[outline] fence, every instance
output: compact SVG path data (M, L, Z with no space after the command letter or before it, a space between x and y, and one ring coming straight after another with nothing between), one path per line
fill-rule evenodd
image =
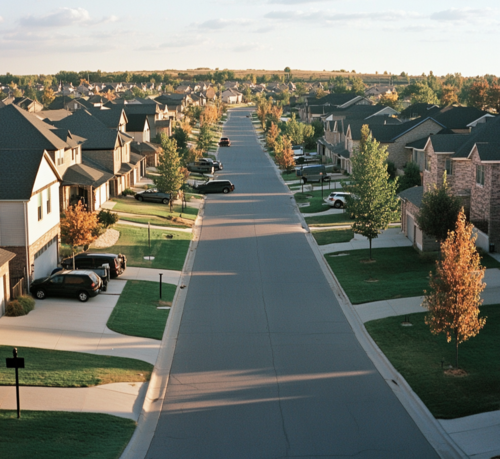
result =
M24 278L25 277L20 277L22 278L11 278L11 299L15 299L22 295L26 293Z

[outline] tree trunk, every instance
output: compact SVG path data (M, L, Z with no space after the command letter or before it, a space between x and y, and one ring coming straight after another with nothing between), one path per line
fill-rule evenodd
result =
M455 335L456 353L456 369L458 369L458 344L459 346L458 337L458 330L455 330Z
M369 238L369 259L372 260L372 238Z
M73 262L73 270L75 270L75 259L74 248L72 248Z

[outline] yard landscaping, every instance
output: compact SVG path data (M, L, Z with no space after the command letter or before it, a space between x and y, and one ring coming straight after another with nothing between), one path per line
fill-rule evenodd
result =
M118 333L128 335L161 340L169 312L169 310L156 308L162 306L159 302L159 284L155 282L129 280L126 285L107 323L108 328ZM176 286L171 284L164 283L162 286L162 301L171 303L175 294Z
M120 216L120 221L127 221L137 223L146 224L150 223L151 225L167 227L189 228L193 227L190 225L182 224L176 219L179 217L174 217L171 219L161 217L153 216ZM183 216L178 218L185 218Z
M349 242L354 236L354 232L349 229L335 229L331 230L315 231L311 233L315 239L318 245L325 245L334 243L338 243Z
M17 420L17 412L0 410L0 435L1 455L2 459L46 459L80 457L80 458L113 459L119 458L135 431L136 423L130 419L126 419L105 414L46 411L22 411L21 418Z
M192 234L179 232L151 229L151 249L149 249L148 242L148 229L117 224L114 228L120 232L120 237L114 246L103 249L93 249L93 252L114 253L121 253L127 255L127 264L130 266L176 270L181 271L188 251ZM154 257L154 260L145 260L144 257L150 255ZM173 238L167 238L170 234Z
M413 326L406 327L402 326L403 316L382 319L369 322L365 324L367 330L394 367L398 370L436 418L451 419L499 409L500 403L500 367L498 363L498 350L500 346L500 304L480 307L480 316L487 316L486 325L477 336L459 345L459 366L468 373L464 376L455 376L445 373L450 365L454 365L455 347L454 342L447 343L444 335L432 335L429 328L424 322L425 312L408 315ZM441 359L444 359L444 369L441 368Z
M339 252L325 255L326 259L350 300L354 304L399 298L419 296L423 295L423 291L429 287L428 273L434 270L437 253L421 254L411 247L397 247L393 248L381 248L372 250L373 258L376 262L370 263L365 262L369 257L369 249L340 252L348 255L338 257ZM500 264L487 254L483 257L482 264L488 268L499 268Z
M305 191L304 193L300 192L293 195L297 203L309 203L310 205L306 207L301 207L299 208L302 213L313 213L326 211L331 208L324 202L324 198L328 197L329 191L327 187L323 191L323 199L321 190L313 191Z
M182 210L180 205L173 205L173 212L170 212L170 206L165 204L146 202L140 202L132 198L120 197L116 197L111 200L116 203L112 210L113 211L140 215L144 216L148 215L161 217L174 216L179 216L182 211L183 218L194 220L198 213L198 208L188 207Z
M46 349L23 347L18 347L19 356L26 359L26 367L20 373L20 384L24 386L67 387L86 387L121 382L144 382L149 380L153 368L151 364L135 359L98 355L77 352L59 351ZM15 385L15 372L0 365L0 385ZM4 362L4 358L12 357L12 346L0 346L0 359Z

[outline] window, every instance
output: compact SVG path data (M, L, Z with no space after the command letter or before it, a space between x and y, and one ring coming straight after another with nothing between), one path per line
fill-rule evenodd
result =
M76 149L72 149L72 159L74 162L76 155L76 151L77 151Z
M47 213L48 215L51 211L51 191L50 186L47 190Z
M430 171L430 159L429 155L425 155L425 169L426 171Z
M453 164L451 159L446 159L445 162L445 168L447 176L451 176L453 173Z
M484 186L484 165L476 165L476 184L483 186Z
M42 212L42 192L41 192L39 193L38 193L37 197L38 217L39 222L42 218L43 217Z

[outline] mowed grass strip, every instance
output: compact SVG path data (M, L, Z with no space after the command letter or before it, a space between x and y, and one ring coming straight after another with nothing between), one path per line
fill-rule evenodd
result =
M102 249L92 249L93 252L111 253L121 253L127 255L127 265L131 266L175 270L181 271L187 254L192 234L180 232L151 229L151 250L148 244L148 228L142 228L118 224L113 228L120 232L120 236L117 242L114 246ZM154 260L145 260L144 257L150 255L154 257ZM172 238L167 238L167 235L172 235Z
M142 382L149 381L153 366L148 363L134 359L55 350L24 347L18 347L18 355L25 359L25 368L19 371L20 384L24 386L67 387L86 387L121 382ZM0 385L15 385L15 372L1 364L0 369ZM12 357L12 346L0 346L0 361L5 362L5 358Z
M340 252L324 255L327 261L353 304L424 295L424 290L429 288L429 272L434 271L437 253L420 254L412 247L395 247L393 248L381 248L372 250L373 263L367 263L369 256L369 249L345 251L341 252L349 255L343 256L334 256ZM500 264L490 256L485 254L482 259L483 265L488 268L499 268Z
M2 459L34 459L74 458L113 459L119 458L135 431L136 423L132 420L104 414L48 411L22 411L21 418L17 420L17 412L0 410L0 442Z
M318 245L325 245L335 243L341 243L348 242L352 240L354 236L354 232L349 229L334 229L332 230L315 231L311 233L315 239Z
M317 191L304 191L304 193L300 192L293 195L297 203L309 203L310 205L306 207L301 207L299 208L302 213L313 213L326 211L331 208L326 204L324 200L329 194L328 189L323 190L323 199L322 196L321 190Z
M405 316L393 317L372 321L365 324L367 330L394 367L398 370L436 418L449 419L458 418L488 411L494 411L500 409L500 365L498 365L498 349L500 349L500 304L480 307L480 317L487 316L486 325L477 336L459 345L459 367L467 371L467 376L459 377L445 374L444 371L455 364L455 342L447 343L444 335L432 335L424 320L426 313L411 314L409 318L413 326L409 327L400 326ZM441 368L441 359L444 359L444 370Z
M170 212L170 206L165 204L148 202L140 202L133 198L121 197L116 197L111 200L116 203L112 210L112 211L143 215L149 215L162 217L173 216L178 216L182 213L183 218L195 219L198 213L198 209L193 207L187 207L182 212L181 205L173 205L173 212Z
M349 217L348 213L344 212L334 214L324 215L309 217L305 217L306 223L311 227L334 226L352 225L355 221Z
M167 227L190 228L190 226L180 224L174 221L165 218L154 216L120 216L120 221L126 221L144 224L150 223L152 225Z
M128 335L161 340L167 319L169 314L169 310L161 309L156 308L162 304L159 304L159 283L154 282L133 280L128 281L107 323L108 328L118 333ZM165 302L171 302L174 297L176 289L176 285L162 283L162 300Z

